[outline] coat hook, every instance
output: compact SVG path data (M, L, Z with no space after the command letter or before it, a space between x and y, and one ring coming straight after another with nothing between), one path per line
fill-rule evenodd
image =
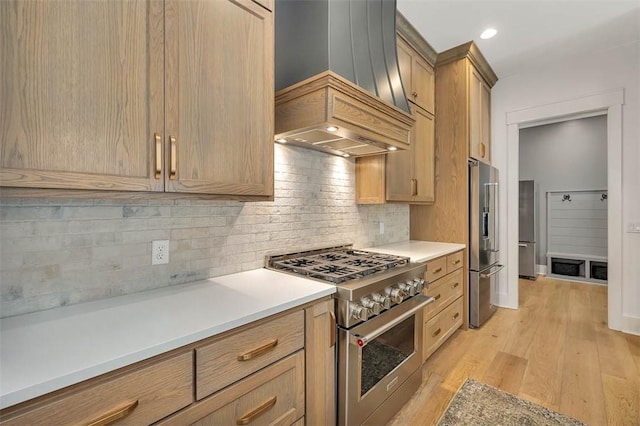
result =
M564 194L562 198L562 202L567 201L571 202L572 201L571 199L571 195L569 194Z
M601 196L601 202L605 202L603 201L607 200L608 196L606 192L604 193L602 193Z

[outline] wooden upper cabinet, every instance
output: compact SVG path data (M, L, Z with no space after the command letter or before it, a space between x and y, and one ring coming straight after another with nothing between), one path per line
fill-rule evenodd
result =
M434 167L435 163L434 118L431 114L419 107L412 105L412 110L416 123L411 133L411 142L410 149L406 151L389 153L386 160L386 200L394 202L406 202L412 204L429 204L434 202L435 196Z
M0 86L0 186L16 187L150 191L163 191L163 181L155 178L155 132L162 134L164 89L163 8L160 2L116 1L7 1L0 1L0 72L2 79Z
M250 0L204 0L187 2L176 0L166 2L166 38L167 50L166 91L168 153L166 160L168 191L183 192L252 195L273 195L274 45L273 14Z
M470 157L486 162L490 162L490 89L473 65L469 63L469 152Z
M432 114L435 113L434 95L435 91L435 80L433 67L412 47L405 41L401 37L397 37L397 47L399 66L404 88L408 99Z
M0 45L0 69L4 78L0 87L0 136L2 140L0 186L70 189L177 192L266 198L273 196L274 42L273 13L252 0L142 1L31 1L9 0L0 2L0 21L3 41Z

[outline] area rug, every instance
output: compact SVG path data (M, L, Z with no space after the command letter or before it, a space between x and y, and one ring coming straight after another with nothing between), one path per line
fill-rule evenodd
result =
M487 425L496 426L500 425L507 426L515 425L520 426L558 425L567 426L586 426L585 424L570 417L553 411L546 408L522 399L488 385L469 379L468 378L458 392L457 392L439 421L438 426L471 425L476 426Z

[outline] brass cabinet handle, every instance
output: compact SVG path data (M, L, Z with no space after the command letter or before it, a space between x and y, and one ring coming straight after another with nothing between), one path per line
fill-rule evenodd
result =
M334 347L336 343L336 318L334 312L330 311L329 313L331 318L330 325L330 342L329 347Z
M433 271L434 274L437 273L441 272L442 270L441 266L440 268L437 269Z
M454 289L459 286L459 282L455 282L457 283L452 284L451 288Z
M438 300L441 296L441 294L439 294L433 297L435 298L433 299Z
M411 195L413 196L417 196L418 194L417 183L417 179L411 179Z
M259 356L269 351L274 349L278 343L278 339L274 339L261 346L249 351L242 354L238 355L237 360L240 361L246 361Z
M155 144L155 179L160 179L162 171L162 149L161 136L157 133L154 134Z
M236 420L236 425L246 425L250 423L273 407L276 403L277 399L277 396L273 396L262 404L244 415Z
M89 422L86 426L103 426L108 425L131 414L139 404L138 400L131 403L127 403L117 407L98 418Z
M486 148L485 144L481 142L479 145L480 155L483 159L485 156L486 152Z
M412 94L412 95L414 98L418 97L418 93L414 91Z
M459 316L460 315L459 312L456 312L452 317L453 320L456 320Z
M440 334L441 330L441 328L439 328L434 332L433 331L432 336L435 337Z
M177 153L176 138L171 136L170 137L170 145L171 149L170 156L170 171L169 178L170 180L174 180L176 179L177 161Z
M454 262L454 265L456 265L460 263L461 261L462 260L458 259Z

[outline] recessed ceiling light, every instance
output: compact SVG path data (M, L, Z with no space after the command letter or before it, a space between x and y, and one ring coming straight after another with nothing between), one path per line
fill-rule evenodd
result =
M387 149L389 150L387 151L393 151L397 150L397 147L393 146L389 146Z
M334 126L330 126L326 127L326 130L330 132L334 132L338 130L338 127Z
M480 38L483 39L489 39L493 37L497 34L497 30L493 28L487 28L481 33Z
M276 139L276 142L282 143L286 143L287 141L287 139L283 138L278 138L280 139Z
M350 157L350 154L346 153L342 154L342 156L346 158Z

